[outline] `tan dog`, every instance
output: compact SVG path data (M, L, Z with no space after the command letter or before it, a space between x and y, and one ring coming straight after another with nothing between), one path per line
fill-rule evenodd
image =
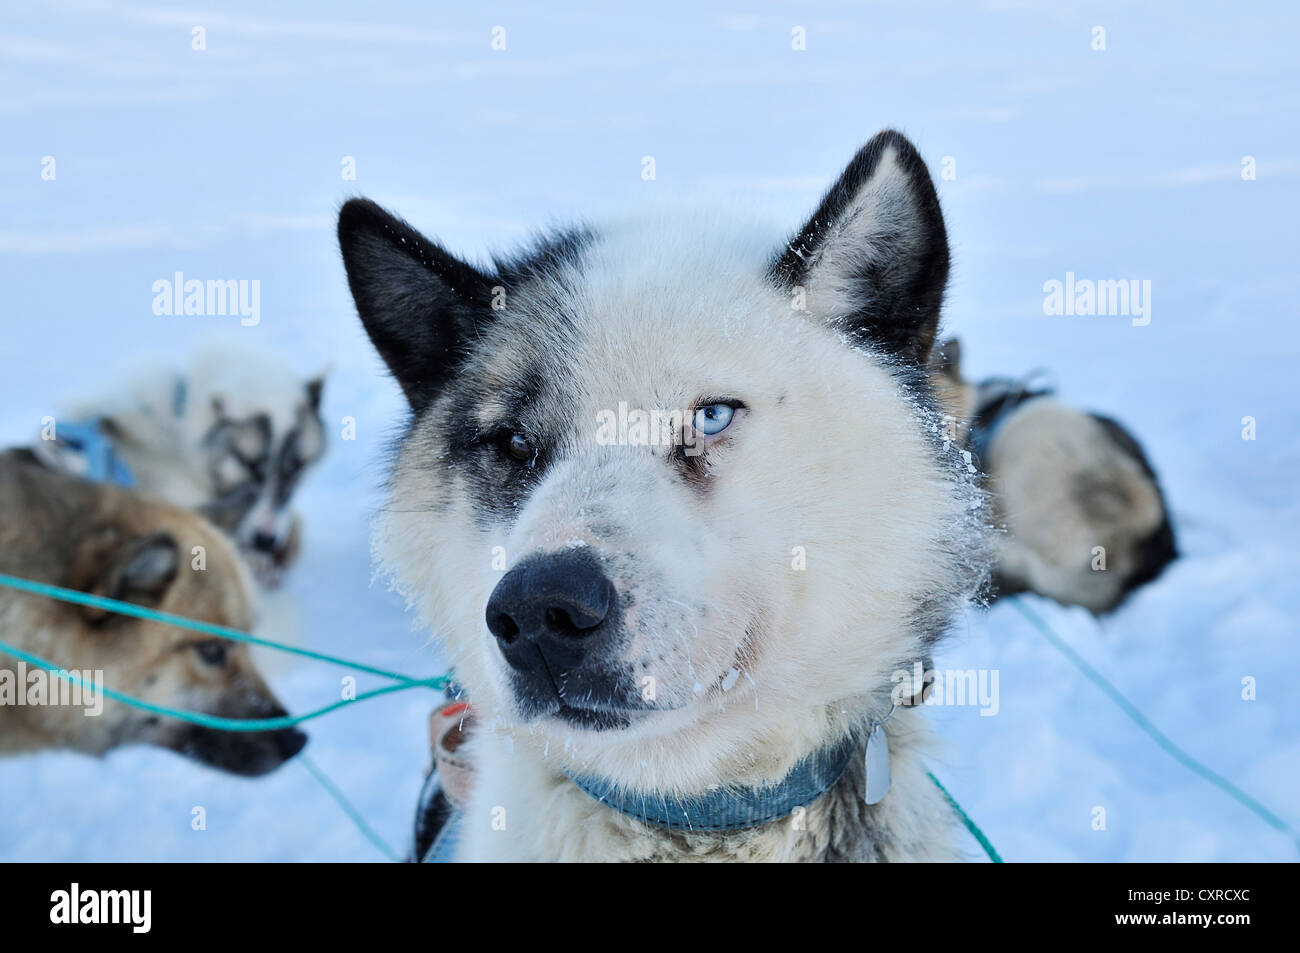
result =
M930 367L935 389L953 419L955 439L968 441L986 475L1001 532L993 584L994 596L1029 590L1068 605L1082 605L1096 614L1114 609L1135 589L1158 576L1177 555L1172 528L1157 477L1136 439L1115 420L1068 406L1052 396L1050 389L1030 387L1028 383L995 378L972 387L960 374L960 344L954 339L943 342L931 357Z
M241 630L249 629L253 610L249 577L227 539L195 513L109 485L92 483L45 469L26 450L0 453L0 572L118 599ZM104 685L157 704L233 718L271 718L286 714L252 663L247 646L157 623L0 587L0 633L19 648L77 672L89 672ZM222 732L156 716L108 699L68 704L66 684L0 653L0 753L63 747L98 755L125 744L153 743L238 775L267 773L301 751L307 736L296 729L249 733ZM49 681L44 697L33 688Z

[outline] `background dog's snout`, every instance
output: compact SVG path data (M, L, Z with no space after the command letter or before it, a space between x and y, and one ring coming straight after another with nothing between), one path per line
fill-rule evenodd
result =
M508 662L517 668L530 669L544 665L540 652L559 665L572 664L580 659L615 605L616 590L593 556L580 549L531 558L509 571L496 586L488 602L486 616L487 627L497 639Z
M276 548L277 538L274 534L260 531L255 532L252 538L252 545L254 549L264 552L271 552Z
M279 755L283 761L288 761L298 754L307 744L308 735L296 726L272 731L269 734ZM281 718L286 717L290 714L282 705L276 704L269 713L260 717L273 718Z
M306 746L308 739L306 733L296 728L289 728L275 732L275 741L280 754L286 762L295 756Z

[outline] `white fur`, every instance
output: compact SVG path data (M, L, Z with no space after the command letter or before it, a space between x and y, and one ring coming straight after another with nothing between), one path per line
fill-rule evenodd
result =
M731 838L672 835L635 823L596 803L567 780L563 769L599 774L635 790L663 793L697 793L716 783L770 784L828 741L889 711L890 672L925 650L911 620L921 599L951 591L964 559L979 559L978 496L956 449L939 460L927 436L939 428L879 356L849 346L833 326L851 303L836 297L833 281L818 284L816 313L800 314L763 276L766 247L753 239L758 229L730 231L715 221L666 221L603 231L579 274L560 272L547 285L577 320L574 332L553 342L582 386L571 413L578 448L551 469L508 529L477 529L455 467L430 474L441 452L437 434L414 428L395 470L392 501L377 525L376 551L426 623L443 640L479 714L480 734L470 742L481 776L466 819L465 859L597 860L703 856L737 859L795 859L812 855L835 810L828 798L810 813L807 833L777 823ZM579 730L554 720L525 723L513 707L503 659L484 623L484 606L501 573L491 567L493 547L504 547L511 565L526 555L573 545L636 555L636 565L613 581L635 595L627 659L647 666L664 708L614 733ZM623 402L647 409L675 409L707 394L735 395L748 405L715 461L715 484L704 496L688 487L646 448L599 446L594 438L597 413ZM922 729L917 711L899 710L890 726L897 782L874 816L900 840L899 856L951 857L947 809L921 769ZM794 547L806 548L807 571L792 569ZM457 503L434 513L450 484ZM509 307L541 307L521 292ZM491 407L462 408L489 418ZM963 554L953 540L972 541Z

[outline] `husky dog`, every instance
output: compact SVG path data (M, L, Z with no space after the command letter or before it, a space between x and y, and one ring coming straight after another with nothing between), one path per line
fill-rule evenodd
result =
M968 428L970 444L985 474L1000 528L992 596L1032 591L1067 605L1080 605L1097 614L1113 610L1138 587L1158 577L1178 553L1162 489L1147 457L1132 434L1112 418L1075 409L1056 399L1049 387L997 377L972 386L961 376L959 343L951 339L935 349L931 362L937 392L945 395L959 430Z
M158 502L128 490L55 473L37 463L28 450L0 453L0 572L138 604L241 630L250 628L253 602L248 574L224 535L191 511ZM102 673L102 684L157 704L235 718L275 718L287 714L252 663L246 644L196 634L171 626L0 587L0 633L19 649L78 672ZM98 755L125 744L156 744L234 774L259 775L272 770L301 751L307 736L297 729L241 733L223 732L158 717L99 696L100 711L89 714L86 706L51 704L52 691L38 703L21 703L2 689L23 692L36 667L0 654L0 752L10 753L47 748L66 748ZM203 546L205 569L194 572L191 560L194 547Z
M944 425L947 436L952 440L964 444L969 441L969 431L978 398L977 388L963 378L961 372L962 349L958 338L950 338L934 346L929 357L929 365L931 380L937 403L945 417Z
M922 159L904 136L883 131L858 153L804 226L789 240L704 218L665 219L564 232L488 267L467 263L371 202L354 198L340 212L339 237L351 290L365 328L408 399L413 417L400 446L375 545L425 623L445 639L480 726L465 744L478 778L460 824L460 860L891 860L956 858L950 810L926 775L924 721L916 708L898 707L899 674L928 652L985 571L981 494L957 449L945 446L923 368L937 328L950 257L938 199ZM672 440L655 439L633 418L677 421Z
M1158 577L1178 555L1171 522L1157 475L1134 436L1115 420L1068 406L1046 393L1035 396L1006 390L1005 382L984 382L971 435L986 470L999 524L1007 529L998 539L994 592L1001 595L1029 589L1065 605L1081 605L1097 615L1115 609L1136 589Z
M152 369L136 377L125 394L72 413L67 421L56 421L52 440L42 440L32 449L44 463L65 472L135 487L178 505L194 508L234 537L261 582L272 586L297 555L300 537L299 521L290 506L293 491L324 450L324 434L319 413L323 377L303 381L276 359L260 351L227 346L199 351L187 376L165 369Z

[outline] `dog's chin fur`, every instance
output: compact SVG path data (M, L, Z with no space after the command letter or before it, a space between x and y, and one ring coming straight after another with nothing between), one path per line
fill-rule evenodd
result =
M790 823L776 822L739 834L672 834L623 817L576 788L565 772L595 775L649 796L698 794L718 785L766 785L780 780L802 759L888 715L895 674L927 654L961 604L981 586L987 560L984 505L968 455L947 442L922 367L933 331L948 257L937 206L908 191L933 190L918 156L893 133L867 147L776 266L759 230L697 217L586 231L545 247L532 267L499 266L508 297L504 311L476 325L462 362L427 396L399 346L390 313L473 278L441 250L372 206L345 208L340 227L352 288L370 332L416 408L375 533L376 556L427 626L442 640L479 716L470 749L479 777L465 820L467 859L921 859L951 856L948 810L922 767L924 732L915 709L897 710L888 726L895 784L884 801L868 809L861 800L861 749L836 787ZM606 711L616 723L595 727L521 707L483 611L503 572L531 555L583 547L597 559L618 593L619 662L631 686L653 685L651 695L566 696L565 704ZM597 414L620 406L667 411L726 396L745 405L724 436L690 467L657 448L605 445L595 437ZM501 458L467 447L505 418L547 435L536 470L503 468ZM892 284L929 288L903 309L883 298ZM401 282L418 264L422 291L398 299ZM898 328L915 315L934 317L906 340ZM400 235L400 265L385 264L383 245ZM804 291L804 309L793 309L790 286ZM881 269L881 248L899 259Z

